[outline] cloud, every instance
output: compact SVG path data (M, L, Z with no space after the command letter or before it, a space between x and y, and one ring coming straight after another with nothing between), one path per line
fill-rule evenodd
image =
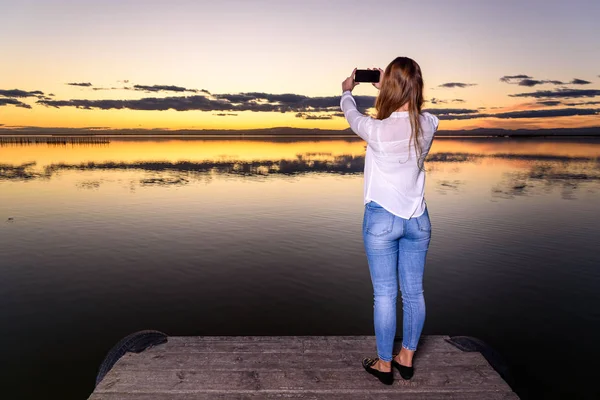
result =
M569 83L571 84L580 85L584 85L591 84L592 82L580 79L575 78Z
M462 120L482 118L515 119L540 118L549 118L571 116L596 115L600 113L600 109L572 108L567 108L563 109L549 109L533 110L515 111L491 114L480 113L476 110L466 113L461 113L460 110L450 110L450 112L435 113L440 120ZM434 114L433 110L428 111Z
M481 113L475 109L431 109L425 110L436 116L441 120L463 120L483 118L514 119L537 118L548 118L570 116L597 115L600 111L600 109L578 108L565 108L563 109L549 109L533 110L515 111L496 113Z
M528 79L524 79L517 83L520 86L532 87L537 85L548 84L560 85L564 85L564 82L555 80L542 80Z
M533 92L513 94L508 95L511 97L522 97L545 98L570 98L593 97L600 96L600 90L596 89L576 89L561 88L554 90L546 90Z
M173 109L179 111L195 110L206 111L233 111L234 109L227 104L213 101L203 96L192 96L188 97L147 98L132 100L87 100L83 99L77 100L40 100L36 103L56 108L65 107L74 107L82 109L100 109L104 110L115 109L148 110L164 110Z
M311 97L295 94L271 94L259 92L249 92L251 93L229 94L215 94L214 97L221 100L227 100L233 104L240 105L247 107L252 111L270 111L271 108L276 111L284 112L289 111L339 111L340 96L316 97ZM376 98L372 96L353 96L359 108L367 108L373 106Z
M30 109L33 108L29 105L18 100L10 98L0 98L0 106L13 105L17 107Z
M96 109L102 110L119 109L160 111L164 110L213 112L213 115L222 117L235 116L244 111L294 113L295 117L310 120L329 120L343 116L339 109L339 96L312 97L290 93L276 94L260 92L248 92L244 93L200 94L187 96L149 97L138 99L103 99L91 100L87 99L55 100L46 97L38 99L37 103L50 107L74 107L87 110ZM434 108L426 110L444 120L463 120L481 118L515 119L524 118L546 118L581 115L598 115L597 109L583 108L573 108L513 111L493 114L476 109L462 108ZM561 99L600 96L600 90L588 89L573 89L561 88L559 89L514 94L510 97L531 97L539 100L537 104L549 107L562 105ZM140 90L148 88L155 92L169 90L182 92L194 90L176 86L137 86ZM372 96L354 96L359 108L366 109L373 107L376 98ZM444 100L433 98L429 102L433 104L447 104L451 102L465 102L461 99ZM567 103L574 106L594 105L589 103Z
M566 84L564 82L556 80L537 80L530 76L524 74L515 75L509 76L509 75L501 77L500 80L502 82L512 84L516 84L520 86L532 87L538 85L547 84L562 85Z
M204 93L208 95L212 94L208 90L204 89L191 89L179 86L173 85L138 85L119 87L92 87L93 86L91 83L67 83L67 85L79 86L84 87L91 87L94 91L113 90L127 90L140 91L152 93L163 92L170 92L183 93L187 92L194 93ZM128 83L130 80L125 80L121 81L116 82L123 83Z
M484 116L488 114L480 114L478 109L459 109L447 108L443 109L428 109L424 110L436 116L441 120L460 120L480 118L484 117Z
M506 119L521 118L546 118L570 116L593 115L597 115L600 111L600 109L583 109L567 108L569 109L529 110L508 112L490 115L489 117Z
M0 89L0 96L17 98L34 97L43 96L44 94L43 92L38 90L34 91L27 91L16 89L8 90L4 90Z
M564 105L571 106L591 105L596 105L600 104L600 101L588 101L588 102L570 103L564 103Z
M207 90L203 89L199 90L195 89L190 89L178 86L172 85L135 85L131 88L125 88L125 89L141 91L150 92L159 92L163 91L170 92L183 92L202 93L211 94Z
M520 75L505 76L501 77L500 80L501 81L507 83L514 83L515 79L519 81L523 79L532 79L532 77L524 74L518 74Z
M429 102L432 104L446 104L450 102L463 103L466 101L462 99L461 99L441 100L443 99L431 98L433 99L427 101L425 102Z
M435 98L433 98L427 102L430 102L432 104L445 104L449 102L447 100L443 100Z
M528 75L520 74L521 75L504 76L500 78L500 81L511 84L516 84L520 86L532 87L534 86L546 84L561 85L571 84L578 85L586 85L592 83L585 80L575 78L570 82L566 83L558 80L538 80Z
M331 120L334 116L338 116L339 115L328 114L322 115L318 115L303 113L300 112L295 115L296 118L301 118L307 120ZM343 112L342 115L343 117Z
M97 109L166 110L186 111L195 110L200 111L233 112L247 111L260 112L339 112L339 96L321 97L311 97L293 94L240 93L238 94L216 94L210 97L202 95L169 97L161 98L147 98L128 100L89 100L85 99L65 100L50 100L42 99L37 102L42 105L58 108L63 107L74 107L82 109ZM359 108L365 108L372 107L375 101L375 97L369 96L354 96Z
M473 114L478 113L478 110L474 109L462 109L442 108L438 108L434 109L429 109L423 110L437 116L442 115L446 115L467 114Z
M478 84L474 84L455 82L448 82L450 83L446 83L439 85L438 86L438 87L447 88L464 88L477 85Z
M537 104L539 104L547 106L555 106L563 104L560 102L562 101L552 100L547 100L543 101L538 101Z

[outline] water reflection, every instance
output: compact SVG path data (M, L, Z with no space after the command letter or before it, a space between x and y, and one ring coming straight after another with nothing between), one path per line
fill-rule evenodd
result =
M443 195L452 192L458 192L465 183L465 181L461 180L450 180L442 179L437 181L436 192Z
M46 178L50 177L46 174L37 172L33 169L37 163L35 162L31 162L19 165L0 164L0 181L5 180L12 180L23 181L32 179L37 178Z
M372 292L361 234L362 210L362 175L365 147L362 141L308 141L296 142L177 140L129 140L96 147L40 146L0 147L0 292L5 306L0 314L1 374L16 377L7 397L26 388L39 391L29 399L50 391L47 384L28 386L31 376L46 376L49 382L59 382L64 375L72 377L69 398L81 398L90 394L99 363L118 339L133 331L154 328L176 335L203 335L372 334ZM519 141L495 140L436 140L428 159L427 200L436 229L426 269L428 320L423 334L456 334L480 337L507 357L524 386L554 394L557 383L552 372L556 342L573 350L573 367L562 380L565 393L581 383L593 385L600 322L599 253L595 250L600 230L598 193L600 188L600 141L573 142L544 140ZM81 351L72 352L84 336L89 339Z
M517 196L527 196L544 194L558 188L563 199L575 199L577 190L586 189L594 193L597 188L594 184L600 183L600 162L578 158L573 161L567 161L562 157L560 162L540 161L535 159L525 171L516 171L506 172L503 180L498 183L492 190L493 197L510 198Z
M205 181L213 175L231 175L249 178L316 173L345 175L363 173L364 156L353 154L336 154L324 151L314 151L295 155L289 158L246 160L234 156L220 155L220 159L167 161L152 160L144 161L90 161L75 163L58 162L40 166L35 161L18 164L0 164L0 181L12 181L47 180L65 171L142 171L153 175L138 179L137 184L144 186L163 186L186 185L199 179ZM493 164L499 160L509 164L500 167L504 170L502 179L498 180L491 190L493 197L510 199L516 196L526 196L544 193L559 187L564 199L573 199L577 191L583 188L594 189L590 184L600 182L600 159L593 157L544 154L481 154L461 152L432 152L427 159L428 170L432 178L444 174L436 182L436 191L440 194L457 192L469 183L464 179L452 179L453 175L464 174L454 165L461 164L480 167L481 171L499 168ZM83 189L98 189L101 180L77 181L77 187Z
M33 162L17 165L0 164L0 180L27 180L36 178L43 179L48 179L62 171L73 170L85 171L90 170L139 170L151 172L187 173L202 174L208 173L227 174L246 176L263 176L277 174L325 173L350 174L362 173L364 166L364 157L348 155L336 156L329 156L326 160L315 159L309 154L305 154L293 159L247 161L235 160L194 162L190 161L180 161L176 162L158 161L123 162L87 162L76 164L61 163L46 165L40 171L35 170L37 163Z

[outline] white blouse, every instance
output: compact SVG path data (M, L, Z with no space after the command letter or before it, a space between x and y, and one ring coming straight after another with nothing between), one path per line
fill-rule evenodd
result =
M364 204L374 201L393 214L406 219L419 216L425 212L426 204L424 197L425 171L420 168L430 149L439 121L437 117L427 112L422 112L420 118L423 139L420 144L422 151L420 161L415 151L414 142L410 142L411 128L408 111L393 112L390 117L380 120L361 114L357 109L355 100L350 91L345 91L342 95L340 103L341 108L352 130L367 142L364 175Z

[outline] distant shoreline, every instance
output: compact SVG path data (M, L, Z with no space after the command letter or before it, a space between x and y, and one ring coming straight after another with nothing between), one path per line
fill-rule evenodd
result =
M300 138L313 138L331 139L338 138L349 139L357 137L350 129L338 130L307 129L282 127L276 128L241 130L203 130L123 129L71 128L50 128L32 127L12 128L0 127L0 137L83 137L134 138L177 138L236 139L267 138L271 139ZM491 128L482 128L470 130L458 130L454 131L442 130L436 133L436 137L461 138L535 138L540 137L544 138L555 137L579 138L584 137L600 137L600 126L599 127L577 128L537 129L539 130L523 129L514 130Z

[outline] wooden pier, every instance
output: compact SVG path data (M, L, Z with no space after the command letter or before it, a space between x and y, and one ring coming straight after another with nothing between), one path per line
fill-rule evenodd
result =
M412 379L404 381L396 370L394 385L384 386L374 377L366 373L361 365L362 358L376 356L375 336L296 336L208 337L169 337L167 342L137 353L124 353L99 383L88 400L144 400L307 399L317 400L326 399L356 400L361 399L409 399L416 400L457 399L472 400L519 399L515 393L479 352L462 351L450 342L448 336L423 336L413 362L415 373ZM396 341L394 354L400 350L401 343Z

